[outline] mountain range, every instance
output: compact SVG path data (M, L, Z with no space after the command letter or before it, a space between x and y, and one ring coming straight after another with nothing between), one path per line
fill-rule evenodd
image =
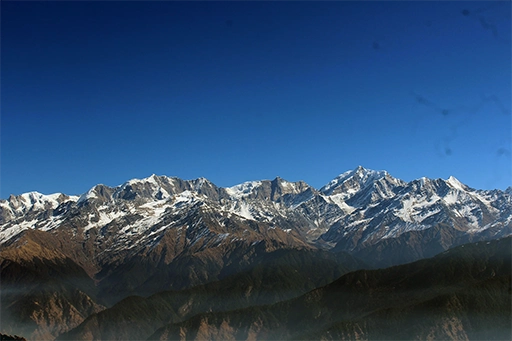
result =
M206 179L187 180L171 177L153 175L144 179L134 179L116 187L97 185L81 195L26 193L0 201L0 264L2 283L1 332L36 339L74 338L79 339L146 339L168 323L179 323L198 314L229 311L285 302L332 282L359 269L383 269L429 258L464 244L510 239L505 237L512 235L512 187L505 191L472 189L452 177L446 180L422 178L407 183L384 172L357 167L338 176L320 189L315 189L302 181L290 182L283 179L252 181L228 188L218 187ZM138 311L133 306L146 306L146 312L121 320L122 313L111 311ZM277 339L309 335L307 330L297 334L273 334ZM164 299L150 299L156 295L170 296L169 303ZM217 298L227 292L229 296L221 304ZM152 316L154 309L162 312L160 316ZM147 316L145 324L136 316ZM157 336L173 335L171 330ZM310 329L315 336L320 329ZM130 320L137 320L130 329ZM268 334L256 334L258 339Z

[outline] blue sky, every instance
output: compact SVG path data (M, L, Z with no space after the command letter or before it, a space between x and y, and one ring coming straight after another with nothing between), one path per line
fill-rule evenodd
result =
M291 181L303 180L318 188L342 172L359 166L388 171L391 175L409 181L423 176L447 179L451 174L475 189L505 188L511 185L511 2L136 2L1 2L1 198L29 191L81 194L97 183L116 186L132 178L147 177L153 173L190 179L204 176L219 186L230 186L246 181L281 177Z

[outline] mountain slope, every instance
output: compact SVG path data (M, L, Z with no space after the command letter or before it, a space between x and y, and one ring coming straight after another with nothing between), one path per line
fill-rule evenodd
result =
M1 302L2 332L20 334L33 339L53 339L58 335L80 324L86 317L105 308L96 302L97 290L93 282L83 269L70 259L55 250L44 249L36 243L28 241L23 248L8 247L0 252ZM35 234L39 231L30 231Z
M406 340L417 339L510 339L511 334L511 237L483 244L466 244L429 259L381 270L362 270L350 273L328 285L314 290L298 298L269 306L255 307L223 313L204 313L180 323L171 324L157 331L149 339L164 340L197 340L201 339L220 340L259 340L312 339L327 340L350 339L402 339Z
M346 254L336 254L328 252L301 250L278 250L261 257L251 269L229 276L223 280L181 291L164 292L145 298L134 296L126 298L112 307L91 316L78 327L59 337L60 340L138 340L145 339L159 328L171 321L177 322L205 311L215 312L273 303L298 296L316 287L326 284L351 270L362 267L360 263Z

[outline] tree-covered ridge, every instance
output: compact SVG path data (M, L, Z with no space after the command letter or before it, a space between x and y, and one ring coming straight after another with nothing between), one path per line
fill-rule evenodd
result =
M0 332L0 340L5 341L26 341L26 339L25 338L14 335L1 334Z

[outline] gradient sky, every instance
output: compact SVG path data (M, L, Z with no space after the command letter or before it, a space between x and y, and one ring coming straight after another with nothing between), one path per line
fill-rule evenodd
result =
M480 189L505 188L511 185L511 2L192 2L1 2L1 198L26 192L81 194L99 182L113 187L133 178L141 178L156 174L191 179L204 176L219 186L230 186L246 181L280 177L292 181L302 180L318 188L342 172L360 166L383 171L407 181L422 177L447 179L451 174L471 187Z

